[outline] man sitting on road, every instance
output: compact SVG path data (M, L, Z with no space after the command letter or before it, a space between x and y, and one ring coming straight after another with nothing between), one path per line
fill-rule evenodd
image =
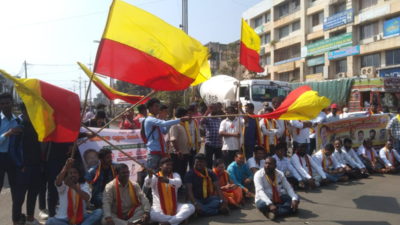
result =
M254 150L254 156L248 159L246 163L248 168L255 174L258 170L264 168L264 164L265 162L264 157L265 159L264 148L261 146L256 146Z
M249 191L252 181L254 175L244 162L245 160L245 155L239 152L237 152L235 156L235 161L230 164L227 169L228 172L231 176L231 178L235 184L242 188L245 193L245 197L253 198L254 194L253 193Z
M365 166L361 161L360 159L352 147L352 140L349 138L345 138L344 141L344 145L342 149L342 151L348 155L356 164L357 168L359 168L361 173L361 177L363 178L367 178L369 175L368 171Z
M293 188L295 189L299 187L303 187L305 186L301 176L300 175L290 162L285 156L286 148L286 143L280 143L275 146L275 155L272 157L276 159L277 169L278 170L280 171L285 175L288 170L292 176L286 176L286 178Z
M339 182L344 182L348 181L348 176L345 175L345 170L336 160L332 155L333 154L335 149L333 145L331 144L327 144L324 149L322 149L316 153L312 157L317 165L321 165L322 168L325 173L325 174L330 181L334 182L341 181ZM315 169L313 172L317 172Z
M369 172L370 173L387 173L388 165L387 167L381 158L380 158L373 147L373 141L369 138L367 138L363 140L363 145L358 148L357 153L359 157Z
M302 178L303 182L313 188L318 187L321 185L320 181L323 180L325 185L329 183L329 180L320 166L316 164L312 157L306 154L307 149L307 145L303 143L302 143L298 145L299 147L297 151L292 156L290 161L294 168L295 168ZM318 171L316 172L313 171Z
M187 192L187 196L189 200L195 207L196 213L200 215L209 216L216 215L219 213L225 214L229 213L228 205L224 198L219 182L214 172L206 167L206 155L200 153L195 156L195 163L194 168L187 172L185 178ZM215 189L218 196L213 195Z
M282 217L294 213L298 211L299 198L294 192L292 188L286 178L284 174L280 171L276 169L276 159L272 157L268 157L265 162L264 169L259 170L255 175L254 180L256 191L255 204L256 202L257 207L265 216L271 220L273 220L277 217ZM285 195L281 196L279 191L283 188L289 196Z
M182 204L178 203L178 188L182 187L182 182L179 173L172 173L172 158L163 158L160 162L160 173L159 171L155 177L151 171L145 180L145 186L152 189L153 199L153 206L151 210L150 215L151 220L159 223L162 225L177 225L184 221L187 222L187 218L194 213L195 207L191 204Z
M393 142L390 140L389 139L386 143L385 147L381 149L379 153L380 157L385 164L384 164L387 169L387 173L396 173L400 172L400 156L397 152L393 147Z
M89 169L86 174L85 178L88 183L92 185L92 197L90 201L95 207L100 208L102 207L102 202L103 192L107 184L115 178L116 175L114 167L117 165L112 163L112 151L107 148L103 148L99 150L98 155L100 162L99 164Z
M130 174L128 166L122 163L115 166L115 171L117 175L116 179L107 184L103 196L103 207L104 213L102 221L102 224L113 225L130 225L140 223L148 223L150 216L150 212L151 206L148 200L138 184L136 182L132 183L129 179Z
M350 178L355 178L357 179L361 177L361 172L360 168L357 167L357 163L351 159L349 155L345 153L345 152L342 148L342 142L340 138L336 138L335 142L334 143L335 151L332 155L331 157L335 159L340 166L345 169L345 174Z

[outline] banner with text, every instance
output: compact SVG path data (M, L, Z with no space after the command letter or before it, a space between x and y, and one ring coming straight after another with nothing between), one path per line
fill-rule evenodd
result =
M307 57L324 53L329 51L338 49L343 48L348 46L352 46L352 33L346 33L341 35L327 39L321 40L311 44L302 47L301 50L301 57Z
M379 114L381 115L376 115L360 117L344 119L335 122L331 122L318 125L317 141L317 145L318 149L322 149L329 143L334 144L334 140L339 137L343 142L343 139L348 138L352 139L352 147L356 149L363 144L363 140L366 138L371 138L373 141L373 145L375 149L379 149L383 147L388 139L386 131L386 127L389 121L389 116L386 114Z
M327 30L340 26L344 25L353 21L353 8L346 10L324 19L323 28L324 31Z
M146 165L147 153L147 149L145 145L140 137L140 130L130 130L108 129L104 129L98 134L102 137L125 152L130 156L136 159L143 164ZM112 155L113 163L123 163L127 165L130 171L130 180L136 182L137 180L137 172L141 166L132 160L127 157L119 151L115 149L105 142L98 137L87 140L86 142L79 146L79 148L82 158L83 163L86 169L88 169L98 164L99 162L97 153L100 149L104 148L108 148L112 150ZM94 131L100 130L99 128L89 128Z

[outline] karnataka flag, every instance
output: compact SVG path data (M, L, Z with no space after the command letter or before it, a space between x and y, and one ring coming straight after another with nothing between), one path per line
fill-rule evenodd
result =
M114 0L111 6L107 22L98 50L93 72L120 80L157 90L168 91L174 91L183 90L189 87L189 85L197 85L207 80L211 77L211 71L208 62L208 48L203 46L200 42L189 36L179 29L170 25L159 18L145 11L120 0Z
M128 103L135 104L144 98L145 96L130 95L125 93L119 92L115 90L102 81L102 80L95 75L93 73L93 79L92 81L96 86L107 98L111 100L120 99L125 101ZM82 63L78 62L78 64L90 79L91 75L92 77L92 72L84 65ZM148 97L147 99L142 101L142 103L144 103L150 98Z
M271 119L290 120L310 120L316 118L323 108L330 106L331 102L328 98L324 97L319 97L317 92L313 91L309 86L305 85L292 91L275 111L271 113L260 115L252 115L252 117L258 117Z
M15 88L25 105L31 122L38 135L38 140L42 142L52 141L57 142L75 142L78 136L81 124L80 105L80 101L78 95L72 92L36 79L20 79L14 77L2 70L0 70L1 73L15 84Z
M261 42L260 38L255 32L247 23L242 17L241 41L240 46L240 64L241 64L246 67L249 71L258 72L264 72L264 69L259 65L260 57L259 55L261 47Z

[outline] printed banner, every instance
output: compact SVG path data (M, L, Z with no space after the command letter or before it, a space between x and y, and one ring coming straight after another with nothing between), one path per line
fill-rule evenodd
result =
M384 39L393 37L398 36L400 35L400 26L399 28L400 22L400 17L399 17L386 21L384 21L384 25L383 36Z
M341 35L327 39L321 40L311 44L302 47L301 50L301 57L307 57L324 53L329 51L338 49L350 46L352 45L352 33L346 33Z
M130 130L108 129L104 129L99 133L102 137L110 142L125 152L130 156L136 159L143 164L146 165L147 155L147 149L145 145L140 137L140 130ZM86 141L86 142L79 146L80 151L85 169L88 169L98 164L99 162L97 153L100 149L104 148L108 148L112 150L112 155L113 163L123 163L127 165L130 171L130 180L136 182L137 180L137 172L141 166L132 160L131 160L119 151L114 149L105 142L98 137L96 137ZM89 128L94 131L99 130L99 128Z
M386 131L386 127L389 121L389 116L386 114L379 114L381 115L376 115L360 117L344 119L334 122L326 123L318 125L317 142L317 148L320 149L324 148L328 143L334 144L334 140L339 137L342 141L345 138L350 138L352 142L353 149L358 149L358 147L362 145L365 138L371 138L373 141L373 145L376 150L382 148L386 143L388 136Z
M328 55L328 59L330 60L344 57L358 54L360 53L360 49L359 45L355 45L357 46L353 46L341 49L334 51L329 52Z
M324 19L323 28L324 31L327 30L343 25L344 25L353 21L353 8L349 9L331 16Z

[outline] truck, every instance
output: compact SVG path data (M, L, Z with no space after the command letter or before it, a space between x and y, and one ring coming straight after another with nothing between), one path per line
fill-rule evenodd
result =
M214 103L220 102L224 105L227 106L240 101L244 107L246 103L253 103L255 107L254 113L256 113L263 108L263 103L268 102L271 106L271 100L275 97L279 96L284 98L289 94L291 90L288 82L273 81L262 79L245 79L240 81L231 76L225 75L217 75L212 77L208 80L197 86L197 93L203 100L207 106Z

